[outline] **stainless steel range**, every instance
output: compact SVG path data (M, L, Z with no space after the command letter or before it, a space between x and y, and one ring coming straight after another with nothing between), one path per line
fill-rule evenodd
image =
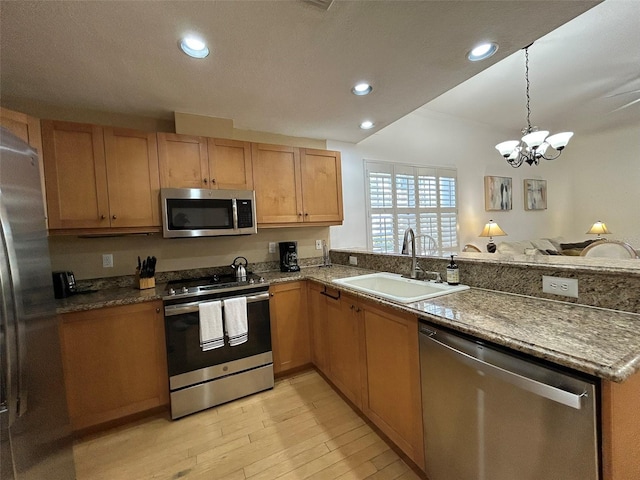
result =
M268 284L259 276L248 273L246 281L237 281L234 275L225 275L169 282L164 300L165 326L172 420L177 418L273 387L274 383L270 325ZM224 343L221 347L208 350L202 348L200 334L200 306L210 302L226 300L239 297L246 297L247 323L247 341L238 345L230 345L227 326L224 330Z

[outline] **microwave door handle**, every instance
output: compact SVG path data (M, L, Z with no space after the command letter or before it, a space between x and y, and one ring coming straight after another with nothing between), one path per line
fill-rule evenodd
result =
M238 230L238 216L237 203L237 199L233 198L235 199L232 199L232 206L233 224L233 228L234 230Z

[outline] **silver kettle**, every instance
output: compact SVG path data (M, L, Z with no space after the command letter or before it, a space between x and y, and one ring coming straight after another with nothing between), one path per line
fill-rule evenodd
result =
M231 266L235 271L236 281L247 281L247 272L246 268L248 264L248 260L244 257L240 256L234 259ZM240 259L244 260L244 266L241 262L235 263Z

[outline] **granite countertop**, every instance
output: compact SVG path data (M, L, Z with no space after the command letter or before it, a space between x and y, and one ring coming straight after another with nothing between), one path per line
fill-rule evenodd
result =
M334 284L331 280L373 272L367 270L334 264L331 268L309 267L294 273L268 272L261 273L270 284L309 279L347 292L357 297L378 302L398 310L408 312L431 322L558 364L610 381L621 382L640 370L640 315L636 314L475 288L465 291L405 305L395 303ZM160 284L155 289L141 290L130 288L107 289L56 301L58 314L162 299L165 284Z

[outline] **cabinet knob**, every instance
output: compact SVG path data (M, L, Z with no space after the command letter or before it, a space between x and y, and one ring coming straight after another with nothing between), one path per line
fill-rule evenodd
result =
M274 293L270 293L270 296L273 297L274 295Z
M217 183L216 182L216 181L213 177L211 180L212 185L213 184Z
M305 217L306 217L310 214L307 213L305 213Z
M205 178L204 177L203 182L205 185L208 184L208 180L209 179Z
M113 215L112 218L114 220L118 219L117 218L116 215Z
M301 217L302 215L301 211L300 213L299 211L298 216Z
M155 312L156 310L156 313L160 313L160 308L156 308Z

